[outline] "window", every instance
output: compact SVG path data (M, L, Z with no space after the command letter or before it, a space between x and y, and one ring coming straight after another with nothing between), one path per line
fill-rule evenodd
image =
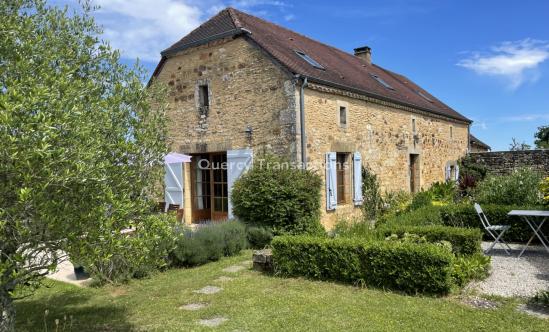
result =
M303 52L299 51L296 50L295 53L301 57L304 60L314 67L318 69L320 69L324 70L325 68L316 61L313 59L308 55Z
M394 88L388 83L378 76L374 74L370 74L371 77L386 88L392 90L394 90Z
M344 106L340 106L339 111L339 123L341 127L346 127L347 123L347 108Z
M450 138L453 139L453 126L450 126Z
M415 134L416 132L416 119L414 118L412 118L412 133Z
M337 204L344 204L348 202L349 198L350 189L351 181L348 162L350 154L346 153L336 153L336 175L337 197Z
M207 108L210 106L209 103L209 89L208 85L199 85L199 107L202 108Z
M427 96L427 95L420 91L416 91L418 95L419 95L423 98L432 103L434 101Z

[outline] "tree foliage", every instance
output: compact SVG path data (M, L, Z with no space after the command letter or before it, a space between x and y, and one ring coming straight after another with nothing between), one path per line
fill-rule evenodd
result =
M538 131L534 135L536 139L535 140L534 142L536 146L536 148L541 149L549 149L549 125L545 126L542 126L538 127Z
M11 303L15 295L25 295L39 285L41 278L60 261L62 252L83 256L96 254L109 255L103 251L96 251L102 240L118 236L119 230L143 222L150 208L151 191L148 185L160 179L162 154L166 151L161 95L156 89L144 89L142 72L139 67L129 68L119 63L119 53L100 40L101 31L90 15L91 9L85 3L77 13L49 6L43 0L9 0L0 2L0 141L0 301L0 330L13 328L13 309Z

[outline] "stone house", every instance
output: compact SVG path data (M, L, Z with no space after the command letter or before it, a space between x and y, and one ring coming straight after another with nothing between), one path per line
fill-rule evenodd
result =
M471 134L469 136L469 153L487 152L491 151L491 147Z
M322 202L322 223L329 229L339 217L360 216L362 197L360 190L361 176L360 167L364 165L377 175L384 191L417 191L428 187L434 182L457 177L457 160L468 152L470 121L404 76L377 66L372 61L370 47L360 47L350 54L264 20L231 8L226 8L164 51L150 83L163 82L169 87L168 129L173 151L192 155L192 162L184 167L181 176L186 222L232 217L230 194L233 182L252 161L265 152L276 154L298 164L317 169L324 179L325 187ZM229 167L213 167L217 163L226 163Z

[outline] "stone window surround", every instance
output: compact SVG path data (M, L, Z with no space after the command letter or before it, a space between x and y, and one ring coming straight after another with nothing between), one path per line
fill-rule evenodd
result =
M349 114L350 114L349 110L349 106L348 102L340 100L337 100L336 120L339 127L343 129L347 129L349 126L350 121ZM343 106L344 107L346 116L345 120L346 120L345 124L342 124L341 121L340 114L340 110Z
M198 79L195 84L195 101L196 109L199 110L200 106L200 86L202 86L206 85L208 88L208 97L209 107L211 108L212 104L213 106L212 89L211 81L208 77L204 79Z
M446 181L450 180L451 179L455 179L455 173L457 169L458 163L458 161L456 160L450 160L446 162L446 163L443 170L443 176ZM450 178L447 178L447 169L449 166L451 170L450 174Z

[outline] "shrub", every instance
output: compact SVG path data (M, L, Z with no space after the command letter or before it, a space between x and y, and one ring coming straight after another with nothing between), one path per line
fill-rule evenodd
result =
M454 258L452 253L446 248L430 244L420 244L385 241L368 241L356 238L339 238L333 239L305 236L284 236L275 238L272 243L275 270L278 274L286 276L299 276L316 279L356 283L377 287L399 290L409 293L419 293L442 294L449 292L452 287L451 273Z
M426 241L432 243L447 241L452 245L452 251L457 255L472 255L481 252L480 242L481 244L482 235L481 231L477 229L473 229L454 227L450 227L438 225L428 226L415 226L397 225L399 226L385 227L378 230L386 237L395 234L400 238L407 234L414 234L421 237L425 237Z
M432 195L430 192L426 191L423 191L416 193L413 197L412 201L409 207L409 210L416 210L416 209L432 205Z
M411 205L412 196L410 193L403 191L392 192L386 193L383 199L384 201L384 208L383 213L384 215L391 214L398 214L408 210L410 203Z
M440 206L427 206L420 208L407 212L399 214L392 214L381 217L376 224L376 227L382 227L386 225L392 226L395 225L410 225L414 226L427 225L438 225L442 224L442 221L440 213L443 207Z
M143 220L134 222L134 232L126 234L116 233L110 233L102 237L100 241L93 246L93 252L71 252L71 261L81 263L97 284L124 282L134 277L143 277L158 269L167 267L169 253L175 245L175 237L173 229L176 219L166 215L151 215Z
M498 176L488 176L484 181L480 182L474 191L473 196L478 203L483 204L516 205L534 205L541 204L541 199L539 189L539 184L541 180L540 174L528 169L523 168L513 171L510 175Z
M483 210L491 224L496 224L511 225L511 228L504 234L504 241L520 242L524 242L528 240L532 234L532 231L525 221L516 216L507 216L508 212L515 209L536 209L536 207L521 206L491 205L482 205ZM484 232L484 229L476 212L472 204L460 204L458 205L451 205L440 207L440 215L442 223L447 226L452 226L474 228L479 228ZM543 230L546 235L549 230L549 224L545 224ZM485 239L493 240L485 232Z
M228 222L223 222L213 227L218 227L223 235L224 245L223 252L224 256L232 256L237 254L248 246L246 228L242 223L235 221L226 221Z
M247 239L249 243L251 248L256 249L262 249L269 245L274 237L272 232L268 228L264 227L258 227L252 226L247 228Z
M549 177L546 177L540 184L540 191L541 191L544 202L547 205L549 205Z
M469 281L474 280L481 280L488 277L491 258L481 253L475 253L474 255L468 256L460 256L455 258L454 265L452 274L452 278L455 284L460 287L466 285Z
M172 253L174 264L184 266L192 266L204 264L210 261L215 261L224 256L229 256L237 254L247 246L245 227L241 223L234 221L229 221L220 223L203 225L194 231L188 228L183 228L178 235L175 247Z
M450 203L454 202L457 196L457 189L456 182L452 181L446 181L444 182L436 182L432 184L428 191L431 195L432 200L439 202Z
M335 237L359 237L363 239L380 239L375 229L372 224L369 220L356 220L342 219L337 222L331 234Z
M308 170L295 169L290 167L281 167L278 160L273 157L267 157L266 161L256 162L253 168L244 174L233 186L232 196L234 213L242 221L248 225L269 227L276 234L296 234L307 233L311 234L323 232L323 228L320 222L320 204L322 180L318 174Z
M376 175L367 168L362 166L362 189L363 203L362 207L364 218L368 220L374 220L382 213L383 207L383 200L380 191L380 187L379 182Z

